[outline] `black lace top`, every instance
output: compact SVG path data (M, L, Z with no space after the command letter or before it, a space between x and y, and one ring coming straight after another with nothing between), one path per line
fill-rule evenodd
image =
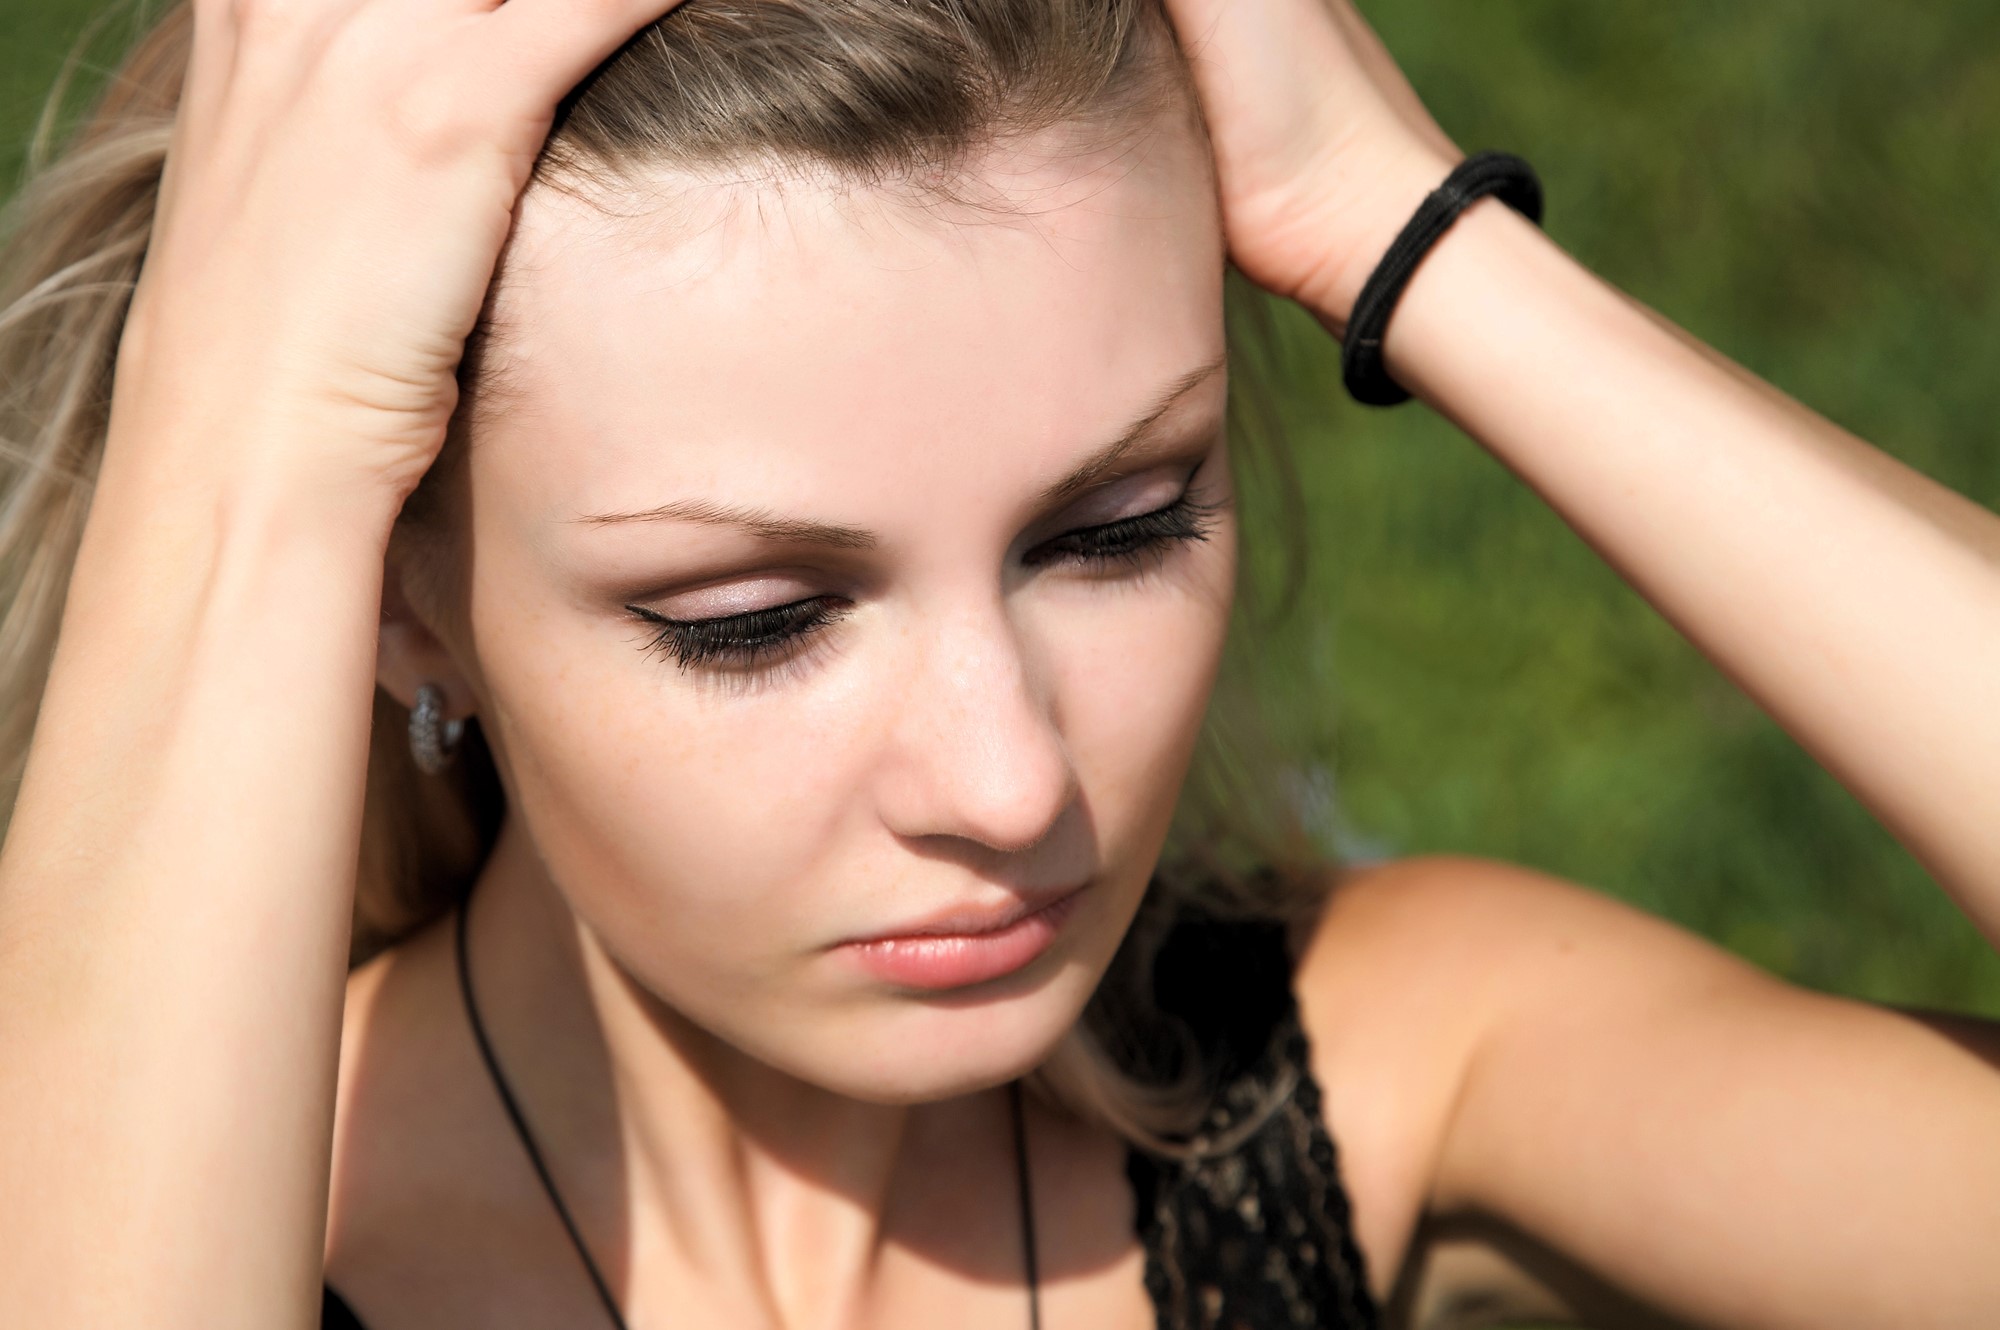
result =
M1184 1021L1223 1080L1200 1138L1221 1141L1251 1124L1275 1093L1282 1099L1251 1133L1225 1151L1184 1162L1135 1149L1129 1152L1127 1172L1137 1201L1136 1226L1147 1253L1146 1284L1164 1330L1373 1330L1380 1318L1351 1229L1351 1216L1298 1014L1282 925L1186 918L1166 938L1155 962L1154 985L1157 1003Z
M1163 1330L1375 1330L1379 1317L1351 1231L1351 1215L1297 1013L1282 928L1274 924L1185 919L1162 944L1154 972L1159 1004L1185 1021L1207 1057L1222 1070L1222 1086L1201 1137L1225 1140L1278 1094L1280 1105L1231 1149L1189 1163L1134 1148L1128 1152L1127 1175L1136 1199L1136 1231L1146 1250L1145 1283ZM365 1330L358 1318L329 1287L322 1314L324 1330Z

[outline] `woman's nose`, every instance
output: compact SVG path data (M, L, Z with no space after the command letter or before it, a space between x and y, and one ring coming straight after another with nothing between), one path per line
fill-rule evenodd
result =
M1042 842L1077 797L1076 774L1058 723L1057 699L1002 604L992 603L975 613L956 614L929 633L915 636L903 694L891 704L896 708L880 791L884 820L901 835L961 837L1000 852L1018 852Z

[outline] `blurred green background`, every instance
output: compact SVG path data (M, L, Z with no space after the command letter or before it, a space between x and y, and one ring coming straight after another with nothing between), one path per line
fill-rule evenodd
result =
M1299 747L1336 796L1341 836L1363 851L1455 850L1501 856L1589 882L1682 922L1795 981L1875 999L2000 1013L2000 958L1865 810L1667 625L1531 493L1461 433L1418 407L1376 412L1343 402L1332 343L1301 317L1288 320L1285 403L1313 522L1310 588L1263 681L1282 713L1305 724ZM1838 423L1993 509L2000 496L2000 9L1979 3L1886 6L1845 0L1601 6L1561 0L1378 0L1363 7L1448 132L1467 150L1500 146L1528 156L1545 178L1550 233L1595 270Z
M2000 1013L2000 959L1863 809L1695 653L1526 490L1469 441L1417 406L1376 413L1343 403L1334 345L1301 317L1281 318L1289 420L1311 520L1312 555L1301 610L1258 657L1258 672L1331 838L1358 854L1449 850L1501 856L1588 882L1680 921L1796 981L1871 998ZM1571 0L1378 0L1363 6L1448 131L1466 148L1507 147L1535 161L1548 187L1548 230L1597 271L1825 414L1990 507L2000 506L2000 318L2000 8L1970 0L1905 7L1853 0L1607 5ZM17 181L29 126L56 68L100 0L9 0L0 25L0 190ZM101 67L132 25L109 25L92 66Z

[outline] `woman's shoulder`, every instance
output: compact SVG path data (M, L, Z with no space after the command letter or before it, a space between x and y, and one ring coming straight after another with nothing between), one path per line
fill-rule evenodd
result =
M1436 1185L1452 1124L1478 1050L1524 1020L1605 989L1643 984L1665 992L1748 967L1692 933L1592 889L1525 866L1473 856L1422 855L1331 871L1323 910L1294 942L1293 985L1330 1131L1340 1143L1357 1238L1373 1270L1393 1272L1402 1265L1426 1209L1437 1200Z
M1523 952L1559 937L1573 941L1630 931L1635 920L1670 933L1680 931L1593 891L1523 866L1472 856L1437 854L1322 868L1303 893L1322 902L1310 917L1288 925L1273 918L1214 912L1198 901L1180 907L1153 957L1151 986L1160 1005L1190 1026L1212 1056L1254 1050L1288 1010L1297 1006L1316 1046L1341 1043L1349 1025L1376 1023L1400 996L1447 987L1461 998L1472 983L1503 981Z
M555 1268L554 1286L564 1286L573 1252L546 1239L547 1204L530 1170L520 1167L519 1149L476 1056L456 989L448 927L432 924L349 974L336 1101L325 1262L328 1282L373 1326L491 1324L494 1305L514 1284L493 1278L495 1268L530 1273ZM330 1298L325 1314L340 1315Z
M1656 971L1699 970L1727 961L1717 947L1690 931L1598 891L1543 871L1495 859L1434 853L1330 870L1322 911L1294 940L1296 993L1315 1043L1331 1048L1374 1037L1385 1024L1400 1035L1438 1032L1443 1019L1453 1042L1460 1042L1528 991L1574 986L1576 972L1637 966Z
M1297 1236L1328 1259L1295 1272L1316 1294L1279 1299L1286 1306L1313 1307L1327 1324L1373 1324L1350 1286L1363 1271L1376 1303L1386 1302L1426 1205L1454 1097L1479 1033L1483 986L1500 981L1516 939L1588 929L1577 912L1588 892L1504 864L1466 858L1426 857L1327 872L1331 879L1306 885L1324 904L1314 920L1292 927L1272 919L1213 913L1194 902L1180 908L1153 956L1151 978L1155 1002L1195 1044L1218 1089L1199 1135L1233 1143L1222 1158L1167 1167L1174 1222L1155 1227L1257 1249L1270 1243L1256 1216L1281 1212L1316 1228ZM1208 1268L1207 1249L1168 1252L1163 1262L1186 1276L1168 1286L1205 1278L1238 1299L1254 1296ZM1142 1214L1160 1203L1155 1168L1136 1172ZM1519 1299L1518 1288L1446 1277L1452 1288ZM1245 1323L1291 1324L1276 1308L1260 1307ZM1290 1246L1280 1243L1262 1258L1284 1272ZM1234 1128L1251 1122L1255 1133L1239 1138Z

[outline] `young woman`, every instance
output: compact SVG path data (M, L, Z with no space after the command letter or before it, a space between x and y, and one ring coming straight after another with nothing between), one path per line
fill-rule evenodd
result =
M1403 1274L1398 1317L1538 1311L1616 1324L1990 1327L2000 1314L2000 1084L1995 1027L1798 992L1663 923L1520 867L1433 857L1356 870L1242 863L1176 821L1229 626L1235 563L1223 304L1224 257L1341 333L1361 287L1413 210L1459 158L1345 0L801 0L363 0L201 0L168 14L16 217L0 346L13 465L5 519L7 741L23 766L0 875L0 1325L448 1327L1369 1326ZM1498 454L1875 811L2000 941L2000 520L1830 425L1604 286L1492 198L1468 209L1422 264L1388 327L1387 371ZM1484 1224L1487 1255L1426 1261L1428 1217Z

